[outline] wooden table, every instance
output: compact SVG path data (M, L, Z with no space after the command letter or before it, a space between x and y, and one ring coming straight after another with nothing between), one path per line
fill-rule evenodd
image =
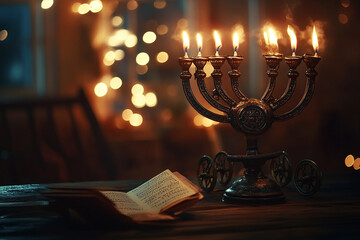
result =
M321 191L311 197L304 197L298 194L291 184L284 189L287 199L285 203L273 205L237 205L225 204L220 202L223 191L217 191L207 194L201 202L186 211L176 221L152 223L144 225L129 225L119 224L110 226L103 218L103 225L90 225L78 220L60 214L52 210L49 200L39 193L45 191L48 185L38 184L0 187L0 239L156 239L278 239L360 239L360 184L360 172L349 172L345 174L325 178ZM70 183L69 185L80 185L86 187L129 190L143 182L139 180L131 180L127 181Z

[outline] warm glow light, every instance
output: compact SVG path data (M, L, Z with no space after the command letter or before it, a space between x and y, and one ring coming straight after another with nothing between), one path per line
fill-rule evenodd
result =
M115 89L119 89L122 85L122 80L118 77L113 77L110 81L110 86L111 88L117 90Z
M278 52L278 45L277 41L278 41L275 31L273 28L269 27L267 30L267 31L268 32L264 31L264 38L266 45L268 49L268 53L270 54L274 54Z
M203 117L202 121L202 125L205 127L209 127L213 125L213 121L212 120L205 117Z
M130 48L134 47L137 43L138 39L137 41L137 36L133 34L131 34L126 38L125 42L125 46L129 48Z
M132 114L132 116L130 118L129 122L132 126L136 127L140 126L143 122L143 118L140 114L134 113L136 114Z
M198 56L201 56L201 53L203 44L202 35L201 37L200 33L197 33L196 37L197 41L198 52Z
M167 25L162 24L158 26L156 30L159 35L164 35L168 32L168 28Z
M237 56L238 46L239 48L239 37L237 32L236 31L233 35L233 44L234 56Z
M312 42L314 51L314 56L318 56L319 47L318 40L315 28L315 26L313 26Z
M101 97L105 96L107 94L108 90L108 88L106 84L101 82L97 84L96 85L94 88L94 92L96 96Z
M143 52L139 53L136 57L136 63L140 65L144 65L148 64L148 63L150 59L149 55L147 53Z
M166 4L166 1L164 0L155 0L153 6L154 4L154 7L158 9L162 9L165 8Z
M125 41L125 40L129 38L129 36L133 35L126 29L120 29L116 31L115 31L112 36L109 37L108 42L109 46L111 46L113 47L122 45ZM137 42L137 38L135 39L130 39L134 37L131 37L128 41L128 43L127 44L131 46L133 43L130 42L132 41L130 40L135 41L135 45Z
M353 167L355 170L359 170L360 168L360 158L356 158L354 162Z
M348 23L349 18L348 17L346 14L341 13L338 15L338 19L341 24L344 24Z
M144 33L143 37L143 41L148 44L149 44L153 43L156 39L156 34L154 32L150 31L149 31L145 33Z
M3 41L7 38L8 34L7 30L1 30L0 33L0 41Z
M183 44L184 54L185 52L184 57L187 58L188 58L188 53L190 45L189 37L186 31L183 31L182 35L183 37Z
M89 12L90 10L90 5L86 3L82 4L81 4L78 9L78 13L82 15L83 15Z
M131 99L132 104L136 107L139 108L143 108L146 104L146 97L143 95L133 95Z
M287 32L289 36L291 41L291 45L292 55L295 56L295 52L297 47L297 39L294 31L290 25L288 25Z
M125 109L122 113L122 117L125 121L129 121L132 115L133 115L133 111L129 109Z
M136 84L132 87L131 91L133 95L142 95L144 92L144 87L140 84Z
M181 29L186 29L188 26L188 20L183 18L182 18L178 20L177 23L177 27Z
M348 168L349 167L353 166L354 162L354 156L350 154L351 155L348 155L345 159L345 164Z
M125 52L123 50L119 49L114 52L115 54L115 60L118 61L122 60L125 56Z
M114 16L112 19L112 24L114 27L118 27L119 26L123 23L123 19L119 16Z
M193 120L194 124L199 127L202 125L202 121L203 117L199 114L195 116Z
M138 5L137 1L133 0L130 0L127 4L127 8L130 10L135 10L138 6Z
M148 70L148 69L147 65L138 65L137 64L136 69L137 74L142 75L146 74Z
M115 52L111 50L107 52L104 57L107 61L114 61L115 59Z
M206 77L210 77L212 72L214 71L214 69L211 63L209 62L207 62L204 67L204 72L206 73Z
M115 58L113 58L107 57L105 54L103 61L104 65L107 66L112 66L110 65L114 64L115 60Z
M156 93L150 92L145 95L146 101L146 105L149 107L153 107L157 105L157 98L155 94Z
M160 51L157 55L157 61L160 63L164 63L168 61L169 57L168 53L163 51L161 53Z
M217 31L214 31L215 46L216 52L215 51L215 56L219 56L219 52L222 46L221 40L219 35Z
M43 0L41 3L41 8L44 9L48 9L52 7L54 3L54 1L52 0Z
M102 10L103 6L102 2L99 0L92 0L89 5L90 7L90 11L94 13L100 12Z

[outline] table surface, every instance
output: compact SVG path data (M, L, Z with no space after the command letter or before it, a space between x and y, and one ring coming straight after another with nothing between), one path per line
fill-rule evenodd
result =
M0 186L0 239L140 239L291 239L360 239L360 233L359 227L360 221L360 172L349 172L345 174L341 174L324 179L322 187L316 195L309 197L299 195L291 183L283 189L287 199L285 203L270 205L236 205L221 203L222 190L217 190L207 194L203 200L183 213L175 221L155 222L140 225L114 224L106 223L107 219L103 219L103 224L99 225L89 224L78 218L66 216L53 211L49 200L39 193L47 189L47 184L35 184L8 186ZM129 180L125 181L99 182L68 183L69 186L78 186L108 189L120 189L126 191L139 185L143 180Z

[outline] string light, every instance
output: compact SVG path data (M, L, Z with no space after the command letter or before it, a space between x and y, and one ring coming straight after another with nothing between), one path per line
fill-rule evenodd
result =
M44 9L48 9L52 7L54 3L54 1L52 0L43 0L41 3L41 8Z

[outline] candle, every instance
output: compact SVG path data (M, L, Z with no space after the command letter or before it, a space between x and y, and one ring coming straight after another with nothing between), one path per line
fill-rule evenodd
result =
M288 24L287 32L290 38L291 42L291 44L292 56L296 56L295 52L296 52L297 43L297 39L294 31Z
M219 52L222 46L221 40L219 35L217 31L214 31L215 45L216 53L215 51L215 56L219 56Z
M183 37L183 44L184 54L184 58L188 58L189 57L188 54L190 43L188 35L184 30L182 35Z
M315 26L313 26L312 42L314 51L314 56L316 57L318 56L318 52L319 48L318 40L315 28Z
M201 55L202 48L202 37L198 32L196 36L197 40L198 54L199 58L202 54Z
M235 32L233 35L233 42L234 56L237 56L238 55L237 51L238 51L239 44L239 40L238 33Z

